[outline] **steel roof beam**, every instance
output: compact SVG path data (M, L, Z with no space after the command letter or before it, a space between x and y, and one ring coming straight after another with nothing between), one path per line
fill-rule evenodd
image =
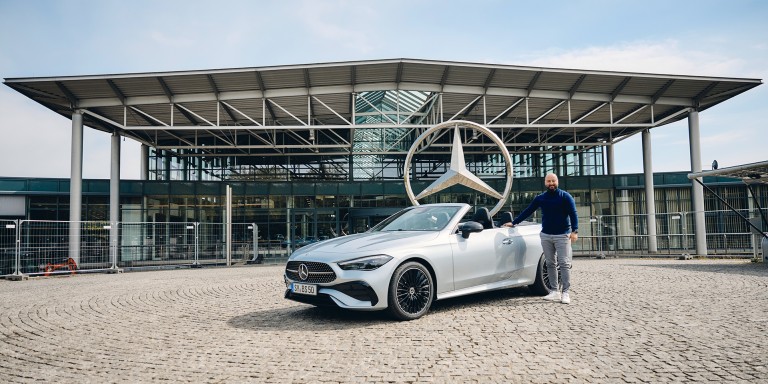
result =
M173 103L174 101L174 97L173 93L165 82L161 77L156 77L155 79L157 80L163 91L167 97L167 102L169 103Z
M535 86L543 72L541 71L537 71L529 83L525 90L526 90L526 97L530 97L531 96L531 92L534 90Z
M241 111L224 101L220 102L231 110L233 110L253 123L258 126L262 126L262 124L258 122L257 121ZM234 117L233 120L235 120Z
M324 107L331 112L348 124L351 125L353 124L336 111L327 105L321 100L319 99L315 96L310 96L313 98L318 102Z
M267 99L267 101L277 107L281 110L300 123L305 126L306 126L310 125L300 119L290 112L278 104L278 103L271 99Z
M577 125L580 121L594 113L609 103L604 102L599 105L591 110L587 112L580 117L575 121L574 120L573 125Z
M473 100L473 102L468 105L464 108L464 112L462 116L467 117L477 105L483 97L483 95L479 96Z
M551 108L542 114L537 118L530 123L532 125L536 124L537 122L546 116L550 113L558 108L568 100L561 100L561 101Z
M182 114L188 121L194 125L198 125L198 123L195 119L193 114L185 108L179 106L182 104L178 104L174 103L175 104L172 104L174 108Z
M740 87L739 87L726 91L721 92L713 95L709 95L700 100L701 101L715 100L729 97L732 95L742 93L754 87L749 85L745 85Z
M165 129L170 127L170 126L147 113L135 107L131 106L130 108L135 111L139 113L139 116L150 124L152 124L153 121L164 126L161 127L156 127L155 125L156 130L164 133L175 138L181 142L184 142L189 145L194 145L194 143L178 136ZM150 142L156 144L156 142L151 139L151 136L147 135ZM136 130L125 129L128 127L126 126L122 128L126 131L140 131Z
M191 116L193 116L203 121L212 127L218 127L218 126L180 104L174 104L175 107L181 111L185 111ZM233 146L235 145L234 143L214 133L207 127L205 127L204 130L209 133L213 136L226 143Z
M169 124L168 124L153 116L143 111L137 107L135 106L128 106L130 109L135 111L139 113L141 117L145 119L149 124L157 123L164 127L169 127Z
M437 94L432 94L429 98L425 99L418 107L414 109L415 110L402 121L406 122L410 119L415 115L421 115L425 114L422 112L418 112L420 111L426 107L429 103L437 97Z
M650 104L656 104L656 101L660 99L663 94L670 88L675 81L676 80L669 80L651 97L651 101Z
M479 95L469 103L462 108L457 112L450 118L447 121L453 120L454 119L460 114L466 110L470 108L470 106L476 105L479 99L483 97L483 95Z
M613 101L619 96L620 92L624 89L631 79L631 77L624 77L624 78L621 82L611 93L611 101Z
M526 99L524 98L519 98L519 99L507 108L500 114L487 123L487 125L491 125L494 122L499 119L503 119L507 117L509 113L510 113L521 103Z
M402 77L402 75L404 63L402 61L400 62L399 62L397 66L395 82L396 84L400 84ZM399 87L395 89L400 89Z
M578 89L583 82L586 77L586 74L582 74L570 89L568 93L569 93L569 99L571 99Z
M113 80L109 79L105 80L112 90L116 95L121 102L121 104L125 105L126 97L120 88L115 84Z
M719 82L712 82L700 92L695 96L693 98L695 107L698 108L702 99L717 86L721 83Z
M628 112L618 120L614 122L617 126L618 125L623 121L628 118L645 109L649 107L649 105L642 105L635 108L635 109Z
M534 146L549 147L585 146L590 145L604 146L610 144L602 141L596 141L589 143L559 142L537 143L533 145L530 143L504 143L508 147L521 148ZM214 150L235 149L228 146L218 145L192 145L186 146L164 145L155 146L156 149L168 150L181 149L199 149ZM271 149L275 148L284 149L305 149L309 150L306 145L298 144L283 144L274 146L264 145L252 145L247 145L239 146L238 149ZM356 150L351 153L354 155L374 155L406 154L408 150L386 150L365 148L364 150ZM418 152L421 154L443 154L450 153L451 144L441 144L433 143L430 147L434 149ZM486 154L486 151L482 148L491 147L487 144L464 144L465 150L465 154ZM349 146L338 144L321 144L316 146L319 149L347 149ZM300 154L311 155L317 155L317 152L291 152L291 156ZM349 155L348 151L338 152L338 154ZM271 155L268 153L259 153L259 156L264 155ZM272 153L272 155L282 155L279 153ZM187 156L193 156L196 154L190 154ZM441 148L446 150L435 150ZM595 136L595 132L590 136ZM328 153L319 153L323 155Z
M397 83L378 83L369 85L350 86L313 87L309 89L301 88L290 88L277 90L259 91L244 91L222 92L217 96L213 92L162 96L130 96L122 100L118 97L110 98L84 98L78 100L78 106L84 108L130 105L161 104L166 104L170 102L185 103L191 102L243 100L299 96L333 94L370 92L391 90L397 87ZM569 91L529 90L518 88L489 87L487 90L481 87L446 85L442 87L435 85L412 83L400 83L400 88L414 91L496 96L541 98L546 99L570 99L576 101L588 101L649 104L653 101L653 96L627 95L616 95L604 93L574 92L572 96ZM655 100L655 104L662 105L693 106L693 99L676 97L660 97ZM705 97L704 101L717 96L724 96L749 90L753 86L747 86L735 90Z
M191 126L136 126L128 125L123 128L127 130L141 131L164 130L174 131L179 130L202 131L213 129L219 129L269 131L275 130L282 131L298 131L316 129L341 129L406 128L422 129L426 126L419 124L369 124L347 125L336 125L331 124L320 126L299 126L295 125L263 126L246 126L242 125L234 126L201 126L197 125ZM617 124L605 123L582 123L578 124L558 123L546 123L533 125L521 123L522 124L495 124L488 128L495 130L514 128L540 128L544 129L553 128L573 127L584 128L620 128L624 127L633 128L643 127L647 128L656 126L659 124L643 123Z
M60 103L63 99L61 97L57 97L51 94L28 86L23 84L10 83L6 83L7 85L26 96L35 101L39 101L48 105L58 105L65 106L71 108L67 99L67 104ZM39 96L34 98L34 95ZM120 105L119 103L114 105Z
M266 99L271 96L266 95L267 90L260 71L255 71L254 73L260 90L262 91L262 95L261 99ZM270 103L265 103L265 106L270 115L270 116L273 121L277 121L277 118L273 109Z
M78 108L78 99L62 82L58 81L54 83L56 84L56 85L61 91L63 93L73 109Z

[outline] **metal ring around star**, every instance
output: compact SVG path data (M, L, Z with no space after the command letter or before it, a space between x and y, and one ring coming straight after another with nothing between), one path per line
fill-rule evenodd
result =
M451 120L433 126L422 133L414 142L408 151L404 166L404 181L406 192L409 198L414 205L420 205L416 199L411 187L410 178L410 165L413 155L420 144L430 135L434 132L446 128L459 126L466 127L468 126L481 132L492 140L499 148L504 158L506 165L506 185L502 197L494 208L489 212L493 216L501 209L508 198L512 187L512 161L508 150L501 139L492 131L486 127L473 122L461 120Z

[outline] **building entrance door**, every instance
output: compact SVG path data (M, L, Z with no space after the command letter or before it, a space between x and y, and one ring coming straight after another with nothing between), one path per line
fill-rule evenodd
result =
M339 232L338 215L337 209L294 209L292 213L291 241L292 249L294 250L315 242L328 239L337 236Z

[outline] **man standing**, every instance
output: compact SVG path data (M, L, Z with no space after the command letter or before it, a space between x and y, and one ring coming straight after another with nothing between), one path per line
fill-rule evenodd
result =
M549 277L550 293L544 297L545 300L560 301L565 304L569 304L570 272L572 257L571 242L578 240L578 219L574 199L569 193L558 188L558 176L551 173L546 175L545 182L546 191L536 196L529 206L518 215L508 226L513 226L523 221L540 207L542 211L542 229L540 236L545 257L545 261ZM558 288L558 271L561 279L561 292Z

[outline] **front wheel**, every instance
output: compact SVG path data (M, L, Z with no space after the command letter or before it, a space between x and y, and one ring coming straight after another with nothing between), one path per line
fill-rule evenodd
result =
M546 264L544 259L544 255L542 254L539 261L536 274L536 278L533 284L528 286L533 294L542 296L546 295L550 292L549 287L549 275Z
M389 288L389 311L397 320L414 320L424 315L430 308L434 295L435 289L431 275L425 266L417 262L408 262L398 267L395 271L391 280Z

